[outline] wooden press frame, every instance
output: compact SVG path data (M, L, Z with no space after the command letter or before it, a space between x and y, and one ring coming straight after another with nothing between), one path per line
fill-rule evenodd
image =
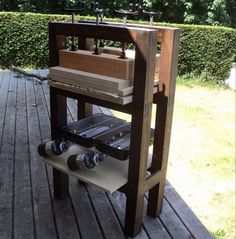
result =
M58 51L65 48L65 42L66 36L75 36L80 38L80 48L85 49L89 39L93 38L111 40L135 44L136 57L135 62L134 79L133 100L131 103L124 105L113 103L76 93L50 86L51 124L51 131L52 139L62 138L59 128L67 123L67 111L66 98L70 97L78 100L78 118L80 119L84 117L86 113L86 103L95 104L130 114L132 115L131 132L130 156L128 172L128 183L118 190L125 193L127 200L126 204L125 227L125 232L130 236L135 236L141 231L144 199L144 193L149 192L148 197L147 214L152 217L156 217L160 214L162 207L168 159L173 110L177 69L178 54L180 30L175 28L161 27L154 27L139 25L128 25L127 29L117 24L107 24L97 25L90 23L71 23L51 22L49 25L49 67L57 66L59 62L59 56ZM62 172L57 169L53 168L54 196L57 198L64 198L69 192L68 175ZM157 105L156 116L156 124L154 136L153 156L151 166L148 170L152 173L147 178L147 163L149 144L152 106L153 102ZM153 82L155 70L156 48L157 42L161 42L159 83L157 94L153 95Z

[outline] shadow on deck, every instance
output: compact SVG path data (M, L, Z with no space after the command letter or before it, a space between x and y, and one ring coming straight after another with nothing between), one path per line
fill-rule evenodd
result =
M76 238L87 239L96 238L119 239L126 238L123 229L125 210L125 198L124 194L117 192L110 194L105 193L85 184L79 184L75 178L70 177L70 197L64 200L57 200L53 198L52 174L52 168L45 165L40 159L37 152L37 147L39 143L50 139L49 104L49 93L47 83L41 84L37 81L21 78L16 78L10 71L0 73L0 239L14 238L21 239L41 238L45 239L62 238ZM178 239L195 238L203 239L212 238L206 229L168 182L165 189L165 196L162 213L158 218L152 219L144 214L142 232L134 238L144 239L149 238L161 239L170 238ZM68 99L68 122L73 121L76 117L76 101ZM94 107L94 112L103 112L107 109ZM46 75L46 71L40 70L39 74Z

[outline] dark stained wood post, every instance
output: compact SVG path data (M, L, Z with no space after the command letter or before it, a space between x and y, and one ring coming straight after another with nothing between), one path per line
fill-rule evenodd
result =
M60 126L67 124L67 106L66 97L62 96L58 94L56 89L50 87L50 105L51 127L51 136L52 140L60 138L59 130ZM55 66L59 64L58 59L58 50L66 48L65 44L66 36L62 35L56 35L53 28L49 25L49 67ZM54 194L55 198L62 198L66 197L69 193L68 175L64 173L57 169L53 168L53 176Z
M80 99L79 101L78 99L78 105L77 118L80 119L84 118L84 117L92 115L92 105L85 102ZM90 47L94 45L94 40L93 38L79 37L79 49L86 50L90 49Z
M156 122L154 139L153 156L151 168L151 173L154 174L161 170L161 178L158 184L157 184L152 188L150 189L149 194L147 212L149 216L155 217L161 213L162 208L165 184L169 150L173 112L175 91L178 57L180 29L174 29L164 31L162 35L161 50L159 89L157 95L156 102L157 106L156 115Z
M145 189L144 191L144 183L146 179L147 162L150 137L150 130L153 96L153 92L156 52L156 31L144 32L140 31L137 36L136 43L135 41L136 49L135 67L134 78L133 107L131 131L130 157L129 164L127 192L126 195L127 197L125 223L125 232L130 236L134 236L140 232L142 224L143 206Z
M65 125L67 122L67 107L66 98L57 94L57 89L50 87L50 101L51 121L51 134L52 140L56 139L61 138L61 134L60 136L59 131L60 126ZM54 194L55 198L63 198L67 196L69 192L68 177L68 175L62 172L57 169L53 168L53 176Z

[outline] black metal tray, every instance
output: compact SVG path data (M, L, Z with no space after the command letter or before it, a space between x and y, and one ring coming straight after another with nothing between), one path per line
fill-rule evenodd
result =
M92 116L91 116L72 123L66 125L62 127L62 133L65 138L81 145L85 147L89 147L89 148L94 146L94 137L118 127L122 125L126 124L126 121L110 116L103 114L97 114Z
M131 129L131 125L132 124L128 123L124 125L123 125L98 136L94 138L95 144L96 149L103 153L120 160L126 160L129 158L130 150ZM155 130L151 129L151 139L149 140L152 140L154 135L154 131Z
M94 138L95 144L96 149L105 154L107 154L112 157L116 158L120 160L125 160L128 158L130 146L130 124L127 123L126 125L123 125L114 129L109 131L109 132L102 134Z

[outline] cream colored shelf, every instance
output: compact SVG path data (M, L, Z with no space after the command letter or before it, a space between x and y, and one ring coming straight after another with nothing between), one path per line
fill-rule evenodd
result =
M106 156L103 162L99 165L92 169L86 169L74 171L70 170L67 165L67 160L70 155L77 154L81 154L87 151L87 149L77 145L72 145L66 152L59 156L55 156L48 158L42 158L43 162L69 175L77 177L79 180L97 187L109 193L111 193L115 191L124 185L128 182L128 166L129 160L123 161L118 160L112 157ZM150 164L150 159L149 162Z
M87 150L81 147L76 145L72 145L69 150L61 155L48 158L43 158L44 162L65 173L76 177L80 180L86 183L96 186L101 189L107 192L111 193L115 191L127 183L128 167L128 160L124 161L120 161L116 159L109 157L105 157L104 161L99 165L92 169L86 169L74 171L70 170L67 165L67 160L70 155L75 154L81 154Z

